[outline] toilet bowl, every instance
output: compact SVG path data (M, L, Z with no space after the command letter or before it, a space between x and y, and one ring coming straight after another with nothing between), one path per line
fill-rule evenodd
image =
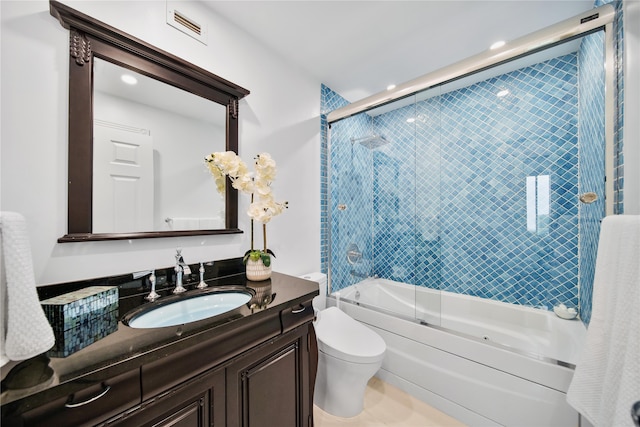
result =
M365 390L368 382L381 366L386 349L386 344L378 334L352 318L336 307L324 308L325 304L323 286L326 290L326 274L314 273L300 277L319 282L321 290L321 296L313 302L317 317L314 323L318 345L318 366L314 394L314 403L322 410L335 416L347 418L358 415L363 409Z

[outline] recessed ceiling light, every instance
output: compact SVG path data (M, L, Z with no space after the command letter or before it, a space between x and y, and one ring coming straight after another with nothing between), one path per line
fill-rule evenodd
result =
M137 80L134 76L127 74L125 74L121 76L121 80L125 83L130 85L134 85L137 84Z
M500 91L496 94L496 96L501 97L503 97L509 94L509 90L505 89Z
M505 45L507 43L504 41L498 41L494 43L490 46L491 51L492 50L497 49Z
M396 86L395 84L391 84L387 86L387 90L393 90Z

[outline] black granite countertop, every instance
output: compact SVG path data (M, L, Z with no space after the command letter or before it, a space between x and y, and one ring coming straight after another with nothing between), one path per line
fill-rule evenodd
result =
M267 319L286 309L308 301L318 294L318 283L274 272L269 280L258 282L247 281L243 272L206 280L209 290L229 286L248 288L255 295L249 303L227 313L187 324L152 329L133 329L119 321L117 331L65 358L51 358L49 364L54 373L44 382L27 388L7 387L7 380L21 365L13 361L1 368L2 378L2 391L0 395L3 408L7 405L31 407L35 401L50 399L73 392L64 386L85 377L95 376L98 371L100 377L117 375L156 361L208 339L213 339L220 334L228 334L247 323L256 321L263 317ZM121 304L120 319L124 317L125 312L141 304L157 304L171 296L163 296L158 302L150 303L143 300L146 293L139 290L120 297ZM194 288L193 283L186 294L202 292ZM25 369L42 369L36 365Z

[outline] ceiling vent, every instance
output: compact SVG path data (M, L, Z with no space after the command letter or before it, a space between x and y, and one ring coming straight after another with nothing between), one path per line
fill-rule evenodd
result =
M167 12L166 19L168 24L186 34L206 45L207 45L207 27L199 23L182 10L177 9L174 5L178 4L182 7L186 5L184 3L172 2L167 2Z

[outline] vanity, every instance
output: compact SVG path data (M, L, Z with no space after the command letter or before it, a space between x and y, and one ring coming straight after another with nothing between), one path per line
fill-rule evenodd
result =
M311 426L314 382L317 363L317 345L312 322L314 318L312 298L318 294L317 283L277 273L268 281L247 282L239 259L216 262L216 278L206 280L209 292L231 287L248 291L252 296L250 301L236 309L208 318L184 324L155 328L133 328L120 321L116 332L64 358L51 358L47 366L37 362L23 368L19 375L31 381L40 375L43 368L53 370L51 377L24 389L15 378L11 388L6 387L20 366L14 363L2 367L2 426L81 426L88 425L120 426L165 425L196 426ZM158 292L162 295L156 302L145 301L145 278L139 279L140 286L136 288L130 284L139 282L129 276L120 283L120 320L136 306L159 304L171 295L172 282ZM208 292L195 289L198 280L186 285L189 292Z

